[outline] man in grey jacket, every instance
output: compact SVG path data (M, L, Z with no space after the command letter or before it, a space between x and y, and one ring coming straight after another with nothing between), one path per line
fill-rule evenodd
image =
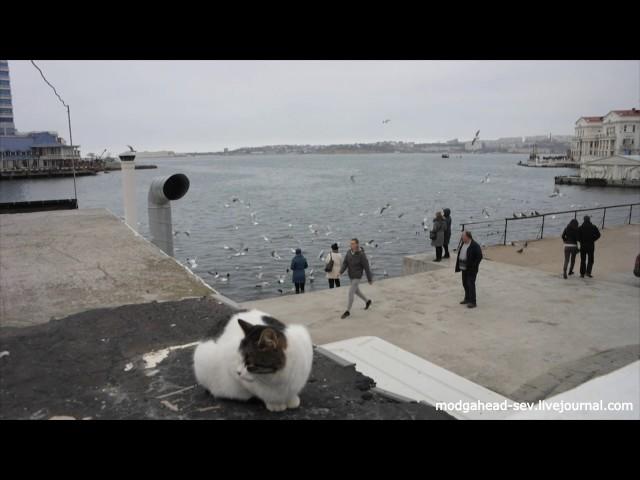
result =
M359 296L365 303L365 310L369 308L372 302L371 300L366 298L360 290L359 287L363 273L365 271L369 284L372 284L372 275L370 270L369 263L364 250L360 248L358 238L351 239L351 248L345 256L340 272L341 275L347 270L351 282L348 295L348 307L341 317L343 319L348 317L354 300L354 294Z

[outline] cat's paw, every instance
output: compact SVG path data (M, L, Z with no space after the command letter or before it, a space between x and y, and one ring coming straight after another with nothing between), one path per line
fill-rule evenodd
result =
M288 408L286 404L275 404L265 403L266 407L269 411L274 412L279 412L284 411Z
M298 395L295 396L287 401L287 408L292 409L298 408L300 405L300 399Z

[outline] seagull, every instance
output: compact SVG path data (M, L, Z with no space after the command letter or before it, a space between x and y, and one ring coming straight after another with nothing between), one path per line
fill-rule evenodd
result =
M279 284L283 284L285 280L285 275L283 274L278 277L278 282Z
M281 294L283 294L284 293L282 289L278 289L277 291Z
M380 213L378 214L382 215L383 212L390 207L390 204L388 203L380 209Z
M321 260L324 253L324 250L321 250L318 256L318 259Z
M475 135L474 139L472 141L471 145L473 146L475 144L479 137L480 130L478 130Z
M404 215L404 211L402 214L401 212L398 216L398 218L402 218Z
M481 181L481 183L489 183L490 181L490 177L489 179L490 174L487 174Z
M259 272L257 275L258 280L259 279L262 279L263 275L263 272Z
M269 238L267 236L263 235L263 239L267 242L270 242Z
M230 208L230 205L227 203L225 203L224 206L226 208Z
M523 248L519 248L521 249L517 250L517 253L523 253Z
M269 282L264 281L259 284L255 285L255 288L261 288L265 287L269 285Z
M483 208L482 211L482 212L485 216L485 218L489 218L490 216L487 210L485 209L487 208Z
M126 146L129 148L131 152L136 152L134 148L132 146L128 145Z
M525 240L524 247L525 249L528 245L528 242L526 241Z
M355 181L355 177L356 176L352 175L351 174L350 179L352 183L356 183Z
M271 256L275 259L277 260L281 260L281 258L277 253L275 250L271 252Z
M187 258L187 264L188 262L191 268L191 269L195 269L197 266L197 262L196 264L197 257L193 258L195 259L191 259Z
M288 228L292 228L293 226L290 222L288 225Z
M388 119L386 119L382 121L383 124L387 124L392 120Z

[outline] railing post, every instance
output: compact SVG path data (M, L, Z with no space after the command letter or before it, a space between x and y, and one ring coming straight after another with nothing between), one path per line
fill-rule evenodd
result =
M507 230L508 219L506 217L505 219L505 223L504 234L503 245L505 245L506 246Z
M606 206L603 211L602 227L600 228L604 229L605 220L606 212Z
M631 224L632 212L633 204L631 204L630 207L629 219L628 223L629 225Z
M545 219L545 215L542 215L542 222L540 238L541 240L543 237L544 225Z

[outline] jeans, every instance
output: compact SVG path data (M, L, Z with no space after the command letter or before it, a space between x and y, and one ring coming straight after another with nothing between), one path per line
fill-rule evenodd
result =
M354 298L354 294L361 298L366 303L368 300L360 290L359 285L362 279L351 279L351 282L348 295L348 304L347 311L350 311L353 303Z
M295 284L296 294L303 293L304 293L305 282L296 282Z
M334 284L335 286L336 287L340 287L340 280L339 278L335 279L330 279L332 278L328 279L329 284L329 288L334 288Z
M570 265L569 272L573 272L577 252L578 248L576 247L564 247L564 259L563 272L565 273L567 272L567 268L570 260Z
M580 275L591 274L594 261L594 244L589 245L585 245L581 244L580 253Z
M478 271L472 271L462 270L462 282L465 293L465 300L472 304L476 304L476 288L475 284Z

